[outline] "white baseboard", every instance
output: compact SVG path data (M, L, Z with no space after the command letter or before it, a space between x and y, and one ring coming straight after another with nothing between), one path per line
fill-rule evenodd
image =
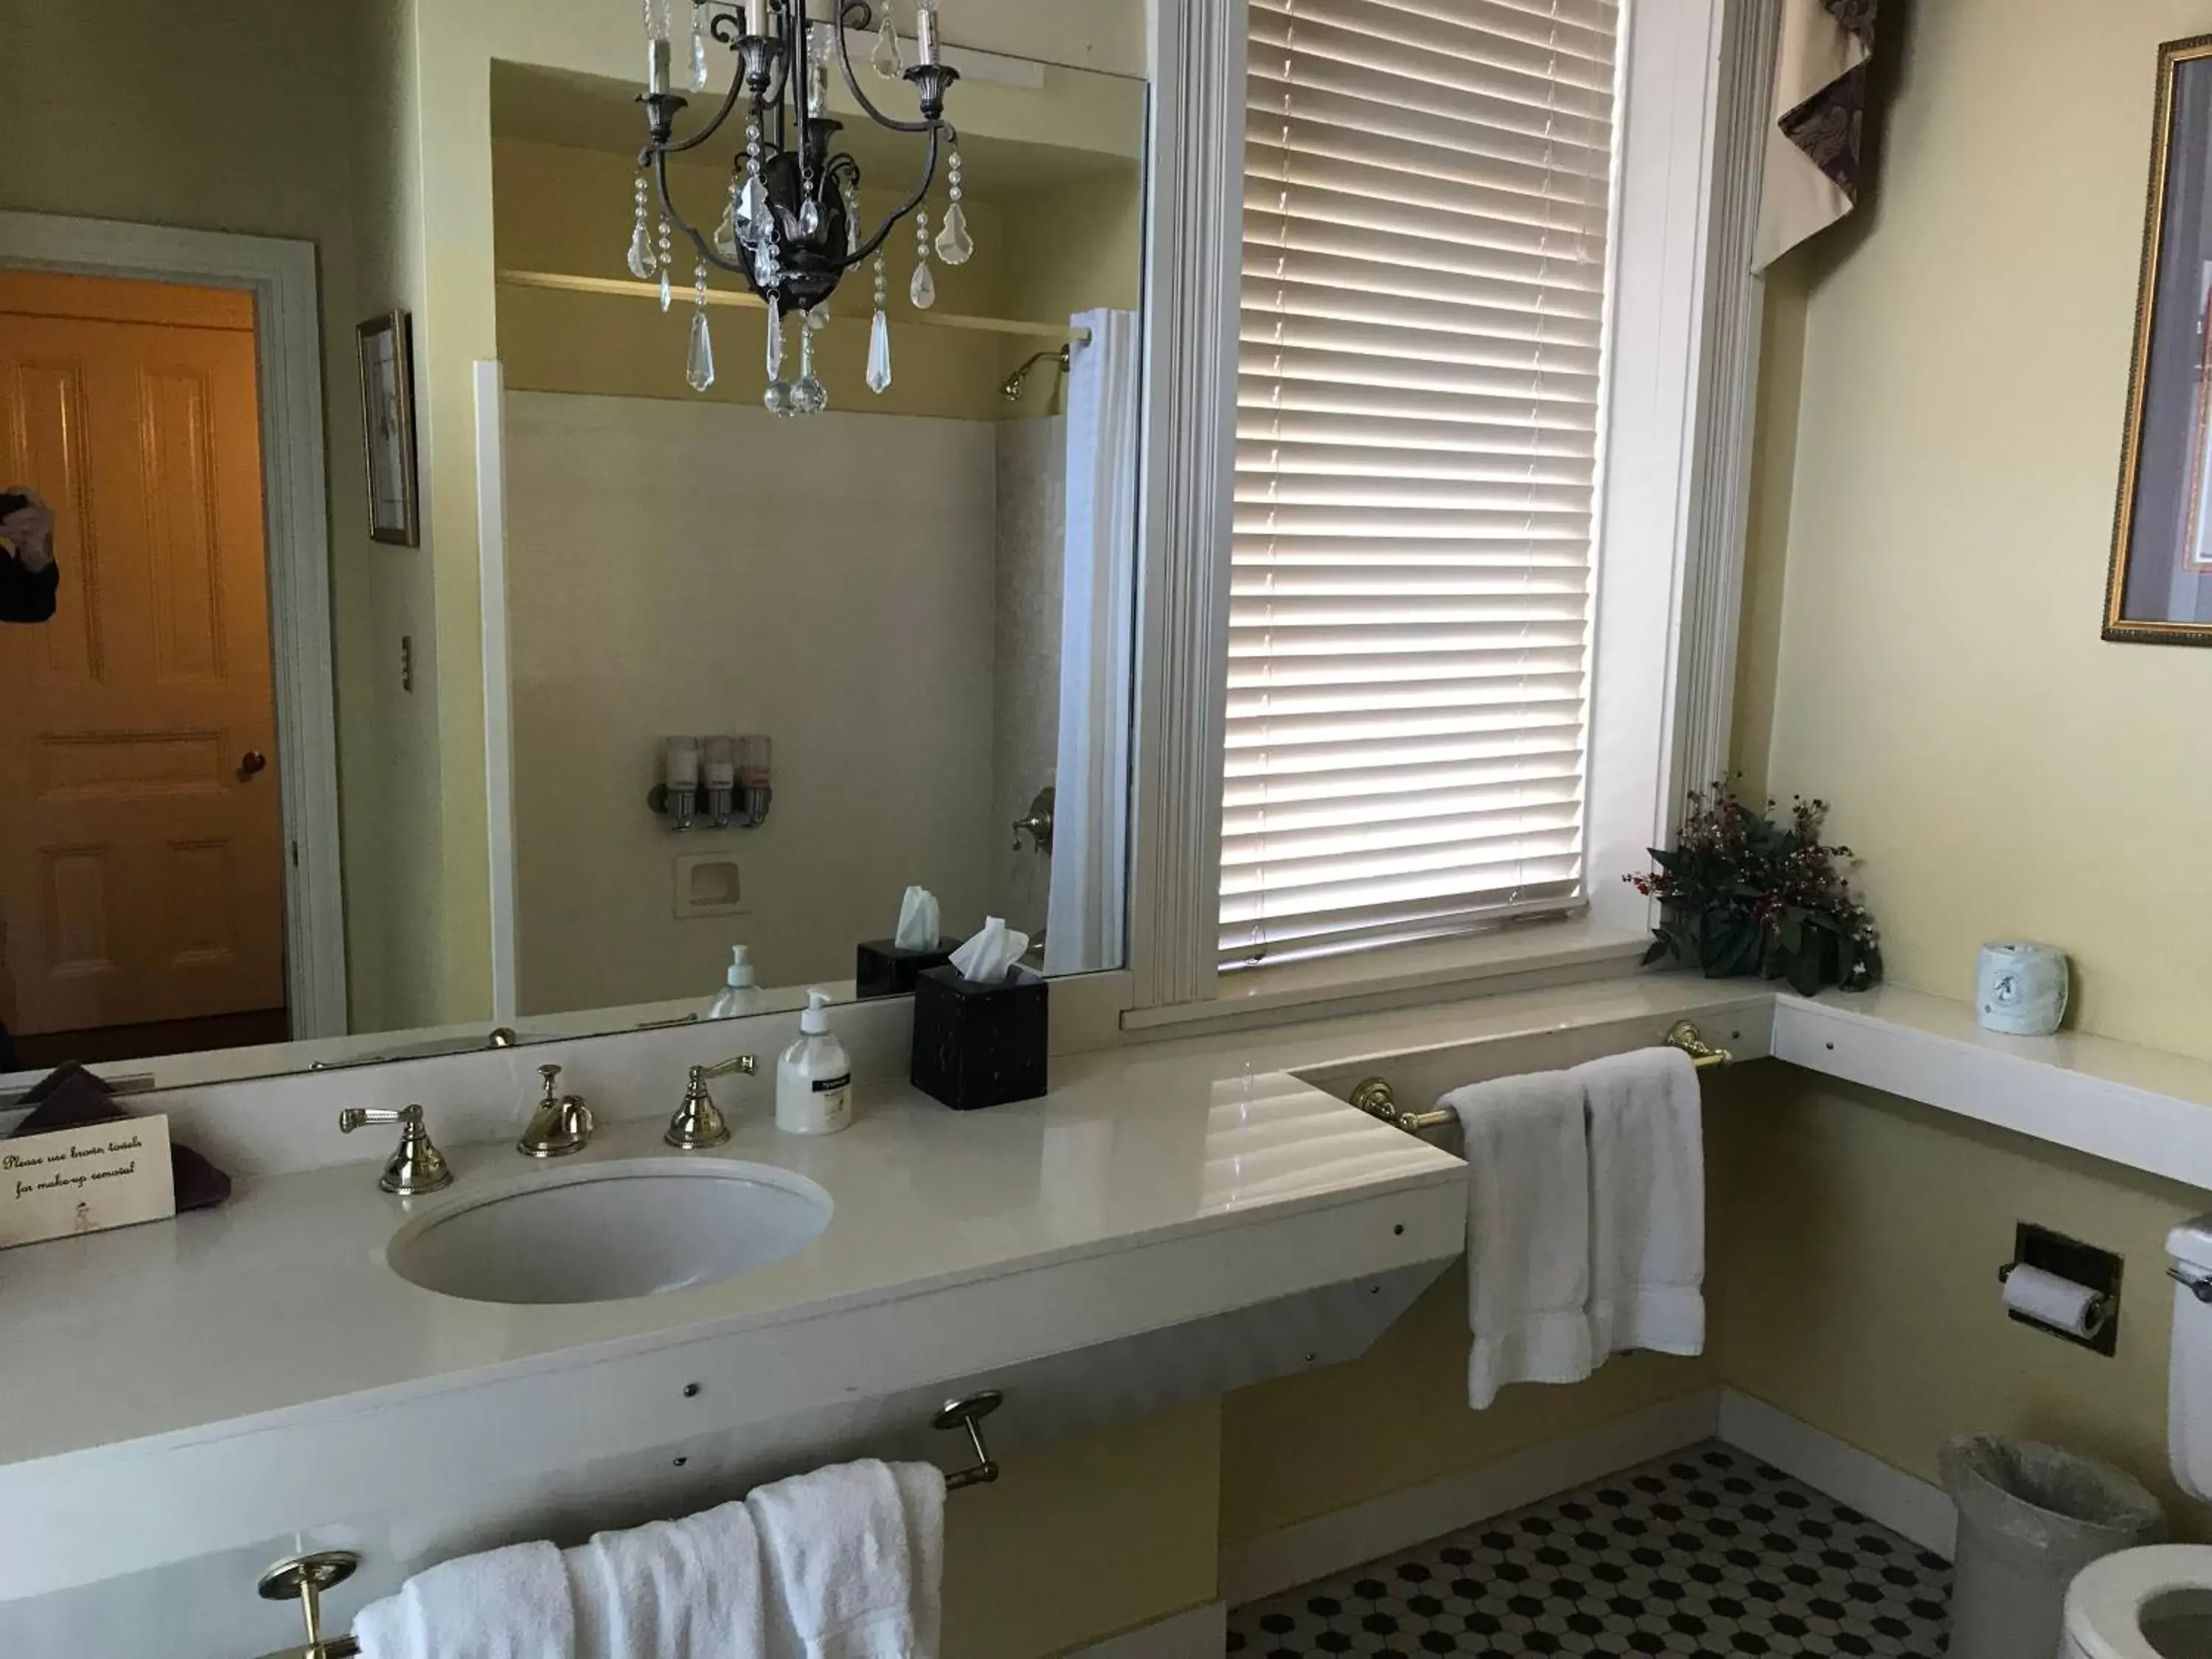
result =
M1720 1438L1858 1511L1924 1548L1949 1559L1954 1552L1955 1512L1949 1497L1938 1486L1905 1473L1753 1396L1727 1389L1721 1397L1718 1429Z
M1226 1604L1218 1600L1072 1652L1065 1659L1220 1659L1226 1644Z
M1224 1550L1221 1565L1222 1591L1229 1606L1243 1606L1525 1506L1713 1437L1719 1420L1719 1391L1704 1390L1622 1416L1587 1432L1517 1452L1497 1462L1293 1525Z

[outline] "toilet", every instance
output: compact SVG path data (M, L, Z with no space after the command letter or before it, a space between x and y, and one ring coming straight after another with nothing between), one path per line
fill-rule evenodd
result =
M2155 1545L2122 1551L2092 1563L2074 1578L2066 1595L2064 1631L2057 1659L2212 1659L2212 1546ZM2192 1285L2212 1283L2212 1214L2175 1227L2166 1240L2176 1277L2168 1399L2170 1466L2179 1485L2194 1498L2212 1500L2212 1304L2200 1302Z

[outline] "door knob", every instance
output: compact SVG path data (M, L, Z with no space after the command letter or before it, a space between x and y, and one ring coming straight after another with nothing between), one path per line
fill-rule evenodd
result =
M238 769L238 774L241 780L249 780L266 768L268 763L265 755L257 750L248 750L241 757Z

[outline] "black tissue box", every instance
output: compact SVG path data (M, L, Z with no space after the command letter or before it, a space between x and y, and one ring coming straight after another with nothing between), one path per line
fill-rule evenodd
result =
M945 964L960 941L941 937L933 947L902 948L890 939L863 943L856 948L856 997L867 999L908 994L914 990L917 978L924 970Z
M1048 1090L1048 991L1043 978L1017 968L995 984L969 981L948 965L927 969L915 981L914 1034L910 1079L915 1086L955 1109L972 1109L1038 1097Z

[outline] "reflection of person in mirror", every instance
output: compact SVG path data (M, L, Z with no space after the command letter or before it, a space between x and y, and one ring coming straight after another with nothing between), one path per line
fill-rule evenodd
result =
M36 495L24 489L0 489L0 623L34 623L46 621L54 614L59 574L52 556L53 514Z

